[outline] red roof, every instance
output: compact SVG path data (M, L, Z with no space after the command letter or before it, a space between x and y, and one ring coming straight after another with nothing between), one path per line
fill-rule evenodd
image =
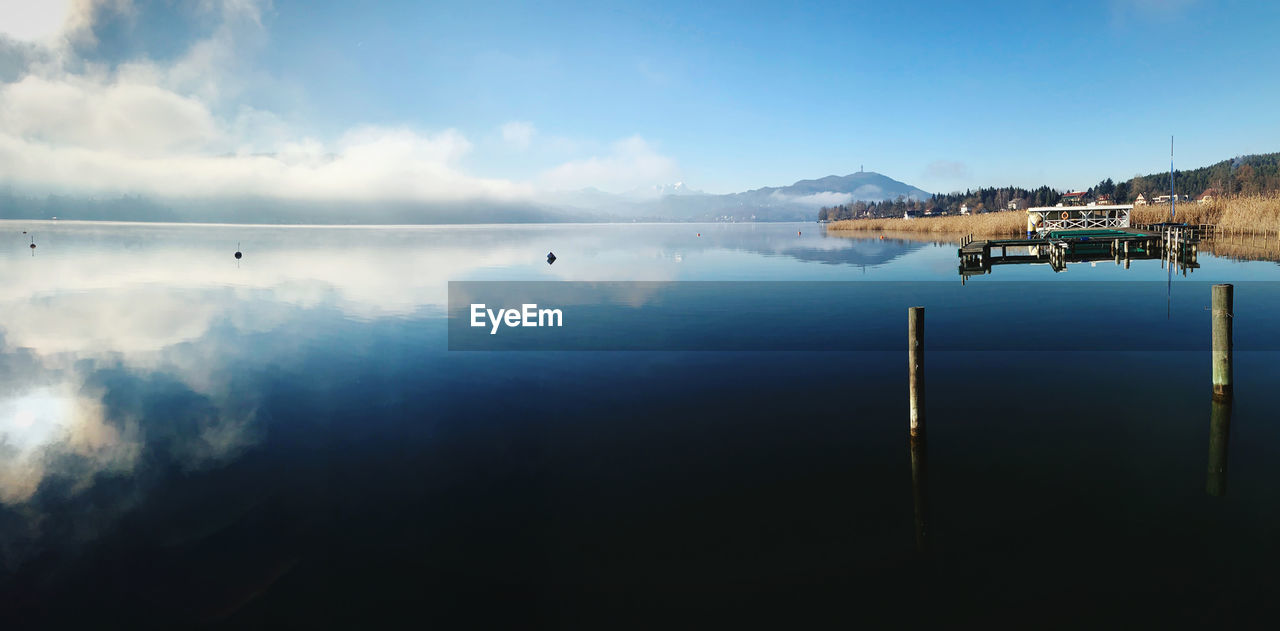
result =
M1076 192L1066 193L1061 196L1065 197L1082 197L1086 195L1088 191L1084 191L1080 192Z

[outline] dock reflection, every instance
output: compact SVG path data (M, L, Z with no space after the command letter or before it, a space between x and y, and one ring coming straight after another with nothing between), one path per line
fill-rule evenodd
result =
M1105 231L1079 231L1055 232L1046 237L1022 239L965 240L958 252L959 264L958 270L963 282L970 276L990 274L994 267L1002 265L1033 264L1047 265L1055 272L1066 271L1068 264L1086 262L1113 261L1128 268L1132 260L1158 259L1175 271L1180 270L1184 276L1198 268L1199 234L1170 228L1162 231L1117 230Z

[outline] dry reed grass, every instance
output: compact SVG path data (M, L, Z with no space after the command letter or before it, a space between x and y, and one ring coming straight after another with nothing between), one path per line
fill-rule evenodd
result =
M908 220L900 218L843 220L827 224L827 231L883 231L964 235L971 234L977 237L992 237L1026 233L1026 213L1018 210L965 216L925 217ZM1191 202L1179 204L1177 208L1177 221L1192 224L1216 224L1220 229L1262 234L1280 232L1280 196L1246 196L1205 204ZM1155 223L1168 220L1170 213L1170 205L1145 205L1134 209L1131 218L1133 224Z
M923 233L986 236L1002 236L1026 233L1026 213L1018 210L974 215L958 216L922 217L908 220L901 218L841 220L827 224L827 231L863 230L908 233Z

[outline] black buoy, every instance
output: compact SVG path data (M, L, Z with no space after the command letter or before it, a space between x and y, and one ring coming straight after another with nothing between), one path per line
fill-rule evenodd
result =
M553 252L549 252L547 256L547 260L548 266L552 264L556 261L556 257L557 258Z
M237 250L234 254L234 258L238 260L242 258L242 253L240 250L240 244L238 241L237 246Z
M29 247L34 250L37 246L34 242L34 235L31 235L31 242Z

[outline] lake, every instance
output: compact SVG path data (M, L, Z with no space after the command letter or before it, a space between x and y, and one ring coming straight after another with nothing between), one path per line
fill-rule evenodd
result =
M1193 273L1173 276L1156 260L1072 264L1061 274L1044 265L1005 266L961 284L954 243L826 235L816 224L663 224L404 227L288 227L4 221L0 243L0 621L166 628L207 625L472 626L725 626L741 622L930 625L971 622L1053 626L1104 620L1123 624L1252 622L1273 615L1280 550L1280 389L1275 388L1280 265L1202 255ZM504 287L648 287L644 299L584 307L567 300L564 326L518 350L464 345L450 325L450 287ZM1227 410L1210 402L1209 284L1236 283L1235 399ZM907 435L906 309L925 305L928 443L913 455Z

